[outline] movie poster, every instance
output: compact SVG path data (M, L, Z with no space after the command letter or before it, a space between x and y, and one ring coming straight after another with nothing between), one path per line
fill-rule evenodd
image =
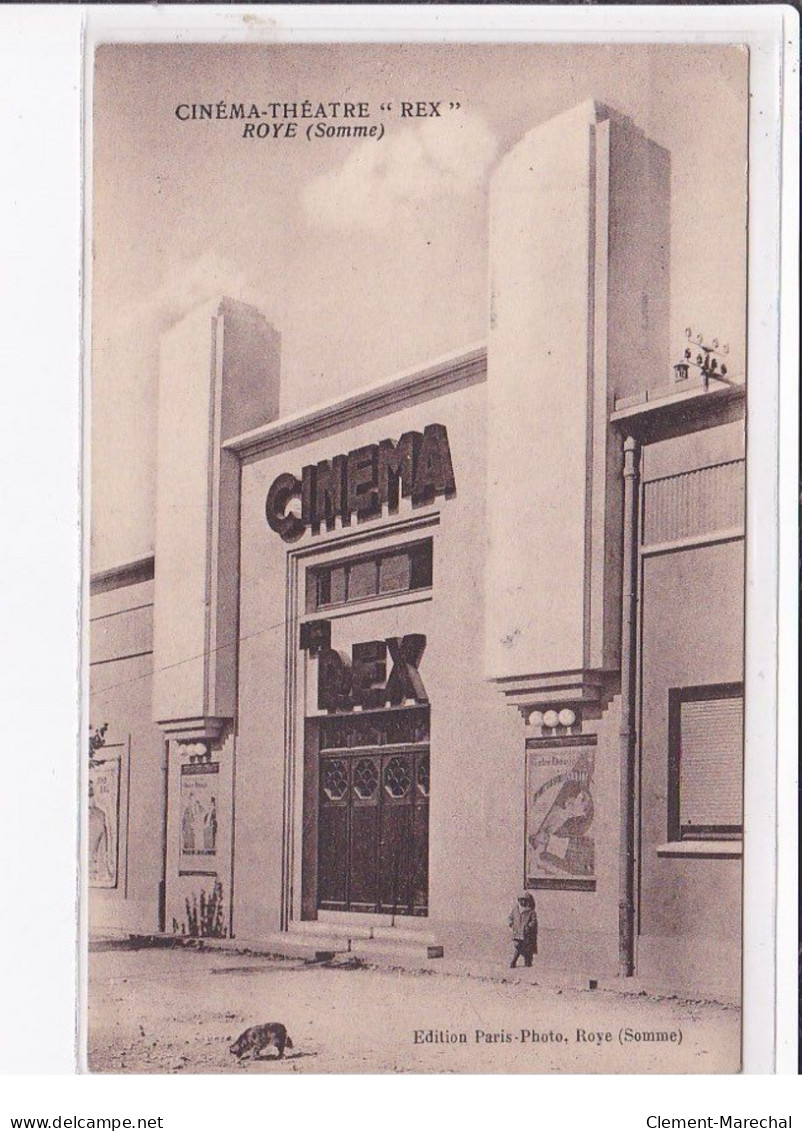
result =
M183 870L198 871L214 871L214 863L217 850L218 812L218 765L202 763L181 766L180 813L180 861Z
M595 853L593 829L594 813L594 747L570 747L527 750L527 801L526 880L530 887L593 887L595 883Z
M91 761L89 770L88 791L88 863L90 887L113 888L117 887L118 865L120 765L118 756L108 759Z

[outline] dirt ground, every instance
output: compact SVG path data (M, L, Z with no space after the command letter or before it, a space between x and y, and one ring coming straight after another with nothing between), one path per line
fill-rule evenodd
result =
M196 950L145 949L90 952L89 1071L112 1073L244 1073L263 1072L360 1073L735 1072L739 1067L740 1011L731 1007L598 991L561 990L518 981L500 968L497 979L370 968L357 963L323 966L307 962ZM285 1024L295 1045L279 1061L271 1049L263 1059L236 1061L228 1046L246 1027L271 1021Z

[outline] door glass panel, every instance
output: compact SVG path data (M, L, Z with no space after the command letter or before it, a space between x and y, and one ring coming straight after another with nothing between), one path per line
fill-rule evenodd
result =
M420 759L417 767L416 782L417 788L420 794L425 797L429 797L430 787L430 769L429 758L428 755Z
M390 758L385 768L384 777L384 786L389 795L397 799L403 798L409 791L412 779L408 758L398 756Z
M330 801L340 801L345 796L347 789L347 766L345 761L341 759L334 759L323 762L322 783L323 791Z
M361 759L354 765L353 776L354 791L361 800L367 800L373 797L377 790L379 782L379 772L374 759Z

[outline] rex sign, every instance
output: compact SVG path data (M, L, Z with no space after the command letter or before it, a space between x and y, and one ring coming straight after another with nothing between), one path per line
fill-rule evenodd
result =
M422 432L412 431L403 434L397 442L388 439L303 467L300 481L294 474L283 473L274 480L267 494L265 510L268 526L288 542L296 540L308 529L316 535L324 525L327 530L334 529L336 517L340 518L343 525L348 525L353 515L360 521L380 516L384 505L392 512L397 511L400 497L410 498L413 506L429 504L439 495L449 496L455 493L455 482L446 427L440 424L430 424ZM293 500L300 500L300 516L292 507Z
M398 706L410 699L422 704L429 701L418 669L426 646L426 636L421 634L412 634L404 636L353 644L350 658L330 647L328 643L318 649L309 637L302 637L301 645L318 654L318 709L328 711L349 711L357 707L364 709L376 709L388 706ZM316 622L320 627L329 622Z

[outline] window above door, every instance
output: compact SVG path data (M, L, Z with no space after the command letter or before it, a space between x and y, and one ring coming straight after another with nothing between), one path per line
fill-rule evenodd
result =
M306 575L306 612L311 613L378 597L417 591L431 588L433 573L432 538L367 555L362 555L310 568Z

